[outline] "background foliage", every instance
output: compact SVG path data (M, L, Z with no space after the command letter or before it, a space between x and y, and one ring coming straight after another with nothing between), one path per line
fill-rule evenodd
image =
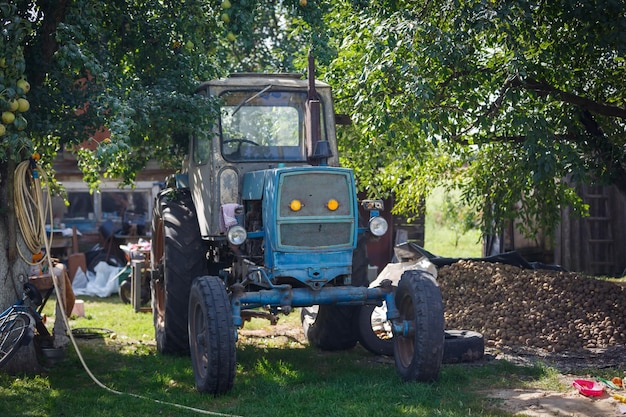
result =
M99 171L131 180L150 157L178 166L190 132L208 127L214 116L212 103L192 94L199 82L235 71L304 71L307 51L312 48L317 60L319 76L335 88L337 112L351 114L354 124L339 132L343 163L355 169L360 187L373 196L395 195L396 211L411 216L418 210L417 202L439 183L460 187L464 201L480 214L483 232L496 233L506 220L519 218L529 234L538 226L549 232L557 223L560 206L571 205L582 214L586 209L569 181L596 181L612 183L626 191L625 116L626 1L622 0L566 0L546 1L448 0L440 1L368 0L174 1L146 2L130 0L99 2L61 0L22 0L1 3L1 108L10 109L12 99L27 98L32 106L17 122L6 123L1 154L19 161L37 149L48 163L60 148L92 140L91 151L81 151L81 165L90 183L97 184ZM110 140L93 144L93 134L102 126L110 128ZM30 81L29 93L16 86L19 79Z
M438 181L450 179L461 187L465 198L482 216L483 231L496 232L506 219L522 218L529 234L534 224L550 232L558 222L560 205L571 205L582 214L586 209L566 179L574 181L602 181L625 189L624 116L624 71L626 18L623 1L482 1L405 2L395 1L337 3L332 20L339 34L333 37L338 55L329 67L328 77L335 88L341 110L352 110L358 133L349 135L347 159L361 173L367 171L365 185L369 190L385 189L399 196L398 210L416 211L419 194L427 192ZM512 209L518 200L524 203L520 212Z

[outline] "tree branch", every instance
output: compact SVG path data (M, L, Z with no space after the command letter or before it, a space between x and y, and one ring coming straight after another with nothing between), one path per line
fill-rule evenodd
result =
M492 118L493 116L501 106L504 100L506 92L510 89L514 78L510 77L503 83L500 89L496 98L491 104L484 114L476 117L476 120L461 132L452 136L456 141L458 137L467 133L473 129L479 123L482 118Z
M40 12L39 18L43 18L41 28L41 32L39 49L36 53L40 55L41 63L47 68L52 61L54 55L58 49L58 45L56 41L56 31L59 24L65 21L65 19L70 0L57 0L53 1L47 0L38 0L37 2ZM45 69L40 71L32 71L33 84L39 85L43 83L46 73Z
M614 117L622 119L626 119L626 109L619 107L603 104L556 88L546 83L531 78L523 80L517 76L513 81L513 85L537 92L543 94L552 94L558 97L564 102L578 106L593 113L599 114L610 117Z
M492 136L484 138L483 143L492 143L496 142L503 143L511 143L522 144L527 140L527 136L523 135L504 135L500 136ZM574 133L570 133L568 134L556 134L552 136L556 141L575 141L580 137ZM460 140L456 142L463 144L468 145L470 143L466 140Z

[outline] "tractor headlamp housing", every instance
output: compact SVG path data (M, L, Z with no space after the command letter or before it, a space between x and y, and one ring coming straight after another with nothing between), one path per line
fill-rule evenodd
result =
M388 223L383 217L378 216L370 218L369 223L369 230L373 235L378 237L383 235L387 232L388 228Z
M229 242L234 245L238 246L245 242L247 238L247 233L245 229L241 226L237 225L230 228L227 233L227 238Z

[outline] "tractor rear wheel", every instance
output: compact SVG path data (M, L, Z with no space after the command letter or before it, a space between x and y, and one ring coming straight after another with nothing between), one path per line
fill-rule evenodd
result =
M205 276L195 279L190 291L189 306L189 342L194 373L196 389L200 392L210 393L216 395L228 392L233 386L236 367L236 330L234 325L230 302L224 283L219 277Z
M438 378L442 362L444 346L444 323L443 304L440 290L435 281L429 274L419 270L409 270L404 272L398 285L395 300L400 315L400 319L408 324L408 331L404 334L394 334L394 356L397 372L406 381L432 382Z
M354 347L358 340L358 331L357 327L360 307L358 306L316 305L309 307L304 307L301 311L301 321L306 338L311 345L324 350L332 351L349 349ZM366 236L361 236L358 241L352 257L352 286L368 286L368 281L367 273L368 261L366 249L367 240Z
M358 340L355 325L355 307L351 306L323 305L316 306L303 307L301 311L301 320L305 336L308 340L309 344L323 350L332 351L349 349L355 346Z
M394 350L393 335L391 323L387 318L387 311L386 304L383 300L382 306L370 305L362 305L358 314L358 329L359 343L367 350L377 355L393 356Z
M151 258L153 275L151 282L152 307L157 349L160 353L176 354L189 354L188 319L189 292L193 279L207 274L206 249L201 238L194 205L188 190L168 190L159 194L153 216Z

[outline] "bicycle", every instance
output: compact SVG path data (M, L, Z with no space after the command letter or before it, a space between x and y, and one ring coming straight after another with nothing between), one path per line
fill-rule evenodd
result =
M6 364L10 359L21 347L29 344L35 335L35 330L42 335L50 335L43 322L40 313L30 305L40 306L43 300L41 294L35 286L29 283L24 283L24 293L21 299L19 300L0 314L0 366Z

